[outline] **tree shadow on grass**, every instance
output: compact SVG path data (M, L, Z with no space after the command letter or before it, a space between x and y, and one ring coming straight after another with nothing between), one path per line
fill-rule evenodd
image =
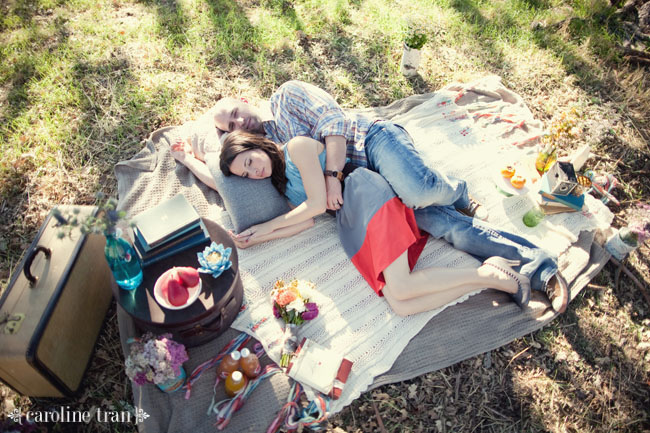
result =
M470 28L472 33L475 37L475 42L480 51L472 53L488 67L489 72L502 76L508 74L508 63L504 56L503 52L494 45L493 39L500 29L513 28L517 28L518 24L510 14L505 10L497 19L491 20L484 16L471 0L452 0L451 7L461 14Z
M18 118L31 107L29 92L30 87L36 82L43 78L43 72L39 71L39 64L49 62L49 58L59 50L64 50L67 44L69 33L66 25L67 21L58 17L54 22L54 31L51 35L46 32L39 32L36 26L31 26L24 46L37 47L37 49L17 50L20 54L15 59L6 77L6 81L10 83L7 92L7 103L0 112L0 121L5 127L12 124L14 120ZM1 55L0 59L3 63L9 61L5 52L13 51L13 47L6 46L0 51Z
M160 27L160 33L167 41L170 48L177 47L183 47L189 43L186 32L190 25L190 21L185 14L181 5L175 0L139 0L140 3L149 6L154 6L157 14Z
M108 160L113 164L132 156L143 135L160 127L170 104L170 100L180 96L164 86L151 90L143 90L137 77L135 76L127 54L117 49L110 58L91 62L79 59L73 68L73 72L80 101L82 101L82 116L79 128L80 134L87 138L85 143L74 143L74 152L83 164L93 161L105 165Z
M34 16L40 15L42 11L39 7L41 3L37 0L16 0L11 5L9 1L4 1L0 2L0 16L7 17L11 15L14 15L19 18L24 26L26 26L32 22ZM5 31L6 27L4 20L0 20L0 32Z

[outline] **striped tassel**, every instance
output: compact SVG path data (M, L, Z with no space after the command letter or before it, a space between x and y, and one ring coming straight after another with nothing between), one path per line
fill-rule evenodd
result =
M218 430L223 430L228 424L231 419L233 414L243 406L249 396L259 384L263 380L275 374L283 371L282 369L273 364L265 366L260 375L254 379L249 381L243 389L232 398L223 400L217 403L213 406L212 411L217 414L217 420L215 424Z
M326 427L322 425L327 419L327 414L329 410L329 398L323 396L318 394L316 400L310 402L308 406L302 409L300 407L300 396L303 392L302 387L299 383L294 381L288 397L288 401L281 409L276 417L266 431L266 433L276 433L282 425L289 431L293 431L299 428L301 425L309 427L312 431L320 431Z

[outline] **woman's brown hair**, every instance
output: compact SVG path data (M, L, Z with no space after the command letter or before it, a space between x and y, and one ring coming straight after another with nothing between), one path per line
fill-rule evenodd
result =
M235 158L240 154L247 151L256 149L264 151L270 158L272 165L271 182L278 191L283 194L286 188L287 180L285 173L285 167L284 154L274 142L258 134L254 134L244 131L239 130L229 133L222 145L220 156L220 168L224 175L229 176L233 174L230 170L230 166Z

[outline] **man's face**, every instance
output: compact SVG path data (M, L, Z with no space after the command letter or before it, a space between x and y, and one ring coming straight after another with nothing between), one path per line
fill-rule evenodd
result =
M227 132L231 132L237 130L242 130L254 133L264 133L264 129L262 124L262 120L256 107L233 98L224 98L217 102L214 118L215 126L221 130Z

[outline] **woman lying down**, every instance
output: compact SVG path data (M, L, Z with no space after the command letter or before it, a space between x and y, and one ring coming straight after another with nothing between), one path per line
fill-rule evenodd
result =
M506 292L522 308L528 304L532 289L546 293L554 310L559 313L565 312L569 296L567 284L559 273L556 260L543 250L521 237L460 213L452 206L430 206L414 209L405 206L384 178L379 173L359 167L343 179L343 207L336 213L338 233L346 253L363 277L378 295L384 296L395 313L404 316L442 307L468 294L487 287ZM252 226L238 234L230 233L238 248L246 248L269 240L291 236L314 225L314 217L326 211L326 188L323 173L325 166L324 144L308 137L295 137L282 147L262 136L236 130L227 136L221 148L220 167L224 174L258 179L271 178L272 183L290 202L292 209L287 213L260 224ZM412 270L426 242L427 235L444 239L456 248L484 260L479 268L452 268L434 267ZM173 156L196 174L198 178L213 188L215 184L204 162L204 155L194 154L186 143L172 145Z

